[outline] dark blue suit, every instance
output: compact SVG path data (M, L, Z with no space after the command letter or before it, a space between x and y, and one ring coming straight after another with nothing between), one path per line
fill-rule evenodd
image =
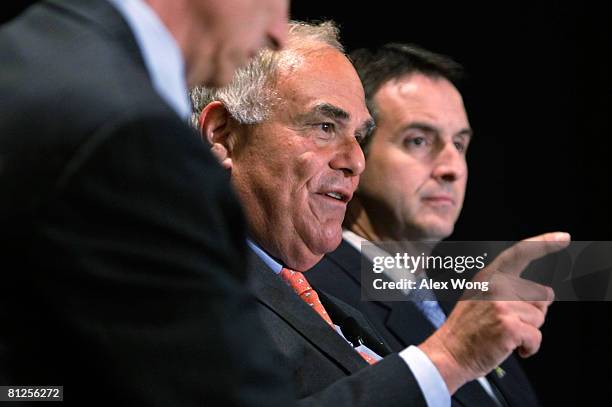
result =
M416 345L422 342L434 332L435 328L415 305L408 301L377 302L371 301L361 301L360 271L361 267L361 254L343 239L338 249L324 257L322 261L309 271L307 275L313 287L324 290L362 312L382 337L394 351L399 351L410 345ZM486 376L489 381L501 395L502 402L510 406L538 406L537 399L527 379L515 359L511 356L500 366L507 372L503 378L498 378L494 372ZM466 384L453 395L452 400L453 405L472 406L496 406L477 381L473 381ZM447 314L450 310L447 304L441 303Z

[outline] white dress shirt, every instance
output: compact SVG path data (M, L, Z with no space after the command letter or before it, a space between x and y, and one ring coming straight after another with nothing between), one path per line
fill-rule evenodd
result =
M118 11L126 21L132 32L140 49L145 65L156 91L181 118L188 120L191 113L191 109L185 75L184 57L174 38L151 7L142 0L108 0Z

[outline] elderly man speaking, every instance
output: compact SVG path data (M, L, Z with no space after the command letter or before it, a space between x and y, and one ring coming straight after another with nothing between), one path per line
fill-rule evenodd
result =
M445 326L418 346L411 346L398 353L391 353L359 311L310 286L303 272L314 266L324 254L335 249L342 240L342 220L365 165L359 141L373 130L373 122L365 104L363 88L353 67L345 56L337 39L337 31L331 23L315 25L292 23L286 49L280 52L263 51L251 65L238 72L229 86L217 90L195 89L192 94L198 113L195 118L203 138L212 145L212 150L228 172L245 208L250 229L250 245L253 251L252 278L262 320L278 349L278 365L288 368L292 375L296 398L306 405L342 406L450 406L450 395L463 384L489 372L515 348L520 347L526 355L535 352L539 345L538 330L553 294L544 287L535 287L546 300L533 307L502 308L489 301L468 301L449 316ZM567 242L550 236L538 252L529 253L535 258L565 246ZM516 253L507 253L496 260L500 269L516 258ZM477 335L485 327L494 330L493 335ZM504 322L510 318L527 322L522 325ZM476 321L470 316L481 315Z

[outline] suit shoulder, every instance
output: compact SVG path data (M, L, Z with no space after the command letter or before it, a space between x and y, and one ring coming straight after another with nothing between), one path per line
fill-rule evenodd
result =
M0 32L0 55L3 62L0 92L2 99L11 101L1 108L9 113L8 118L16 117L19 122L19 113L26 111L36 115L39 122L62 121L62 132L71 125L77 127L87 121L100 121L115 117L119 118L165 107L163 102L154 90L142 58L133 38L129 33L120 37L64 10L56 10L47 3L41 3L5 27ZM119 20L114 24L123 29Z

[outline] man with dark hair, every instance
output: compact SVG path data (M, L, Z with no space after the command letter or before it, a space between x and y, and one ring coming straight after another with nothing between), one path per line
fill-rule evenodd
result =
M467 179L466 153L472 134L461 96L456 86L463 74L462 67L451 59L413 45L389 44L374 51L363 49L352 52L351 57L364 85L368 107L377 124L375 131L361 143L367 164L354 197L348 207L342 243L337 250L327 255L308 275L312 284L323 289L362 311L396 352L410 345L421 343L442 326L450 309L443 310L435 299L427 301L388 301L361 301L360 275L362 256L360 243L390 241L438 241L450 235L462 207ZM502 365L486 376L465 384L453 396L453 401L463 405L507 405L518 406L537 405L537 400L530 385L515 359L511 355Z
M379 89L387 82L405 76L416 73L423 75L430 78L444 79L457 88L464 76L464 70L462 66L451 58L427 50L415 45L393 43L385 45L377 50L373 51L366 49L357 49L349 55L357 70L365 90L368 109L376 121L380 112L374 96ZM365 151L368 147L372 137L362 140L361 146Z
M186 124L191 110L186 87L198 84L221 85L261 47L281 48L286 39L288 0L47 0L38 2L0 30L0 251L3 293L0 299L0 386L64 386L66 403L78 406L232 406L291 405L281 371L271 363L272 348L255 313L255 301L246 289L246 259L245 228L241 209L219 165Z

